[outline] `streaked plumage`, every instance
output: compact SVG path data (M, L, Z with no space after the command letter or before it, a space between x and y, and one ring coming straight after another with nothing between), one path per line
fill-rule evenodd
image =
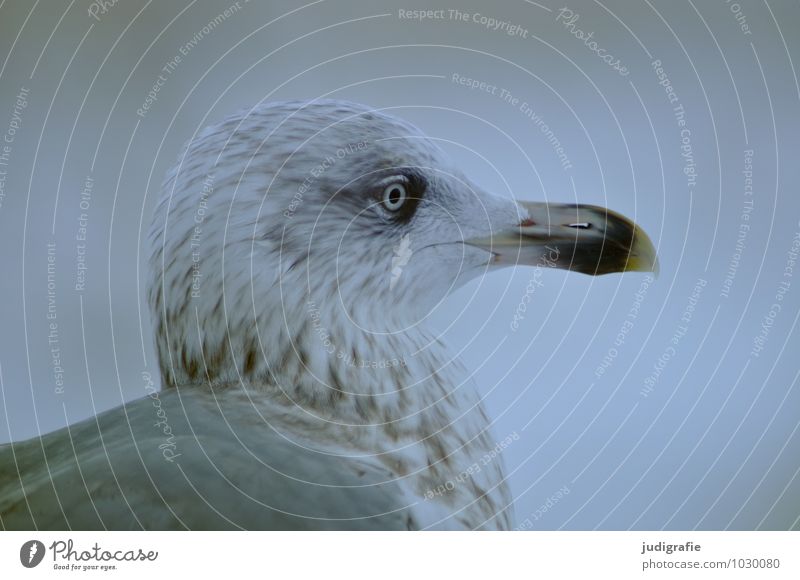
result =
M481 461L496 443L469 372L425 325L425 315L455 287L499 264L534 263L545 242L562 249L559 266L593 274L654 266L655 258L646 236L621 216L586 206L545 206L494 197L474 186L434 143L405 121L360 105L336 101L270 103L231 117L193 138L167 178L152 222L149 297L164 390L43 438L0 448L0 517L5 528L106 528L419 529L507 529L513 525L512 504L500 457Z

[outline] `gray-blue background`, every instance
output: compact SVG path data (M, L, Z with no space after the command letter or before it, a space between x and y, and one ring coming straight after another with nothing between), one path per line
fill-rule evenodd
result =
M496 273L461 290L435 314L435 321L477 375L499 440L516 432L520 437L504 451L520 524L529 529L687 528L782 529L800 526L800 394L798 386L800 271L789 253L800 241L800 91L794 62L800 54L800 7L789 1L550 2L458 2L468 21L449 18L455 3L427 6L445 10L445 18L423 22L399 18L399 11L422 7L391 2L245 2L188 50L143 118L136 114L165 64L233 2L120 2L92 19L89 0L67 2L10 0L0 3L0 137L12 139L0 203L0 241L4 267L0 282L0 363L2 371L0 442L28 438L144 395L142 371L156 372L144 292L144 236L160 181L182 143L199 127L256 101L331 96L389 108L437 138L479 184L503 196L603 204L632 217L652 235L661 260L661 276L651 282L642 274L594 278L557 271L535 274L530 268ZM57 394L48 335L47 243L54 243L56 328L65 384ZM87 212L86 289L76 292L79 214ZM629 70L623 76L571 33L580 28ZM475 13L520 27L517 36L484 27ZM453 83L453 73L497 87L494 94ZM679 102L671 104L652 63L659 59ZM745 193L745 151L752 151L752 196ZM510 324L527 291L531 300L517 331ZM88 209L79 205L87 176L95 180ZM565 6L580 17L567 27L558 10ZM687 177L687 148L689 144L696 178ZM679 127L674 106L684 108L686 127ZM520 100L515 105L500 98L501 88ZM559 141L568 164L555 151L553 138ZM24 88L26 108L17 103Z

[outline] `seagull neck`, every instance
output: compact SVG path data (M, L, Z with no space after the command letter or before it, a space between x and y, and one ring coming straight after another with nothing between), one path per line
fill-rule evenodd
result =
M423 525L437 527L444 514L458 514L450 525L457 527L510 527L510 495L504 480L502 460L494 450L498 444L489 431L490 424L468 371L435 335L418 325L396 332L370 332L321 308L312 315L287 310L279 325L260 324L261 342L248 339L244 332L229 336L225 351L209 350L217 363L206 368L222 369L210 382L216 406L227 397L241 398L272 426L297 438L313 435L306 443L328 448L333 452L357 449L397 474L422 512L416 515ZM199 381L182 382L180 387L198 386Z

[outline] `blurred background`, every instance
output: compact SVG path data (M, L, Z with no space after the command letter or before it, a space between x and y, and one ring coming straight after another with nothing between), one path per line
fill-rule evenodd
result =
M800 409L798 320L800 301L800 90L795 63L800 55L800 6L787 0L694 2L690 0L532 2L525 0L430 5L430 18L418 19L415 6L386 1L247 2L55 1L0 1L0 239L5 265L0 281L0 442L32 438L146 394L143 371L158 375L145 296L146 233L160 184L182 143L207 124L260 101L330 97L362 102L403 117L437 139L478 184L500 195L525 199L601 204L631 217L649 232L660 253L661 275L630 274L595 278L559 271L507 270L473 282L436 311L433 321L475 372L499 441L513 436L504 453L521 529L784 529L800 527Z

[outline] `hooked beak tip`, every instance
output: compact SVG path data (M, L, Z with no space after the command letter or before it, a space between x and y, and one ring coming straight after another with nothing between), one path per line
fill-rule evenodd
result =
M516 264L537 265L547 256L547 263L555 267L592 275L637 271L658 274L659 264L656 249L649 237L643 229L623 215L599 206L526 202L516 202L525 209L527 215L515 227L484 238L468 240L468 244L479 247L493 254L492 263L499 266ZM553 260L554 253L558 259Z

